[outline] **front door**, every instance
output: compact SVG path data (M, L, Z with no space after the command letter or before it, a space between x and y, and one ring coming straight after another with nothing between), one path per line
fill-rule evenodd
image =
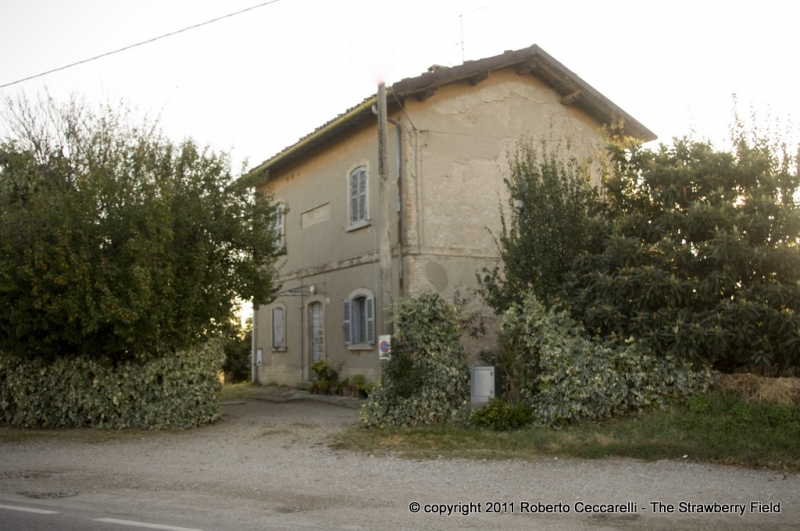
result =
M311 362L313 363L324 359L324 334L323 323L322 304L318 302L309 305L310 319L310 335L311 355Z

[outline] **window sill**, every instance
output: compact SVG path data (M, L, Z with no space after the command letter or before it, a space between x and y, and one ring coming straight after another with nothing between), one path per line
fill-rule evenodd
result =
M364 343L360 344L348 345L347 348L349 351L365 351L374 350L375 346L376 345L368 344L362 344Z
M372 224L371 220L363 220L361 221L356 223L349 226L344 229L348 232L354 231L371 225Z
M273 347L272 350L273 353L282 353L287 352L287 347L283 346L285 347Z

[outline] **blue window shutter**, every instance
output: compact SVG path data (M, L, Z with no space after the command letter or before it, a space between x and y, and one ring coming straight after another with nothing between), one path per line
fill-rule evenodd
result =
M359 220L358 216L359 210L358 208L359 204L359 181L358 172L357 170L350 174L350 225L355 224Z
M370 344L375 344L376 340L375 312L374 307L374 296L370 296L366 298L365 304L367 333L366 334L366 342Z
M358 192L359 196L358 209L359 221L366 220L367 218L367 176L365 168L361 168L358 172L358 179L359 183Z
M348 345L352 344L352 331L351 308L351 299L343 299L343 331L344 343Z

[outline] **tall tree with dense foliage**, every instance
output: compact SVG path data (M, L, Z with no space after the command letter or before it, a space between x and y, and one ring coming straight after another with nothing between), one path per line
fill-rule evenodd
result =
M732 152L715 150L709 143L684 139L652 151L634 143L610 146L612 170L604 182L605 225L598 236L602 246L579 255L562 290L575 315L592 333L609 338L637 338L645 349L654 353L707 361L727 372L742 366L775 366L780 370L800 364L800 210L798 206L798 159L781 146L743 133L737 135Z
M267 198L256 200L244 190L233 190L229 156L200 147L190 139L177 144L165 138L152 123L132 124L129 113L107 107L96 112L76 99L60 105L48 97L36 106L23 99L7 102L3 116L8 133L0 142L0 353L17 357L51 359L56 357L83 356L139 361L163 357L201 341L229 319L236 297L264 304L276 290L275 263L281 252L272 229L276 206Z
M505 180L509 193L509 217L501 210L501 233L496 237L501 264L492 270L485 269L478 279L483 299L499 314L508 309L512 303L521 304L529 290L546 303L553 301L576 255L588 248L594 209L596 202L596 190L591 186L589 163L567 155L557 149L521 142L510 162L510 177Z

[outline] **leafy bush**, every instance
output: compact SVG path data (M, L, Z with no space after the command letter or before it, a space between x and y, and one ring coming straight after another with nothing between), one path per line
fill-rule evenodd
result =
M369 400L360 413L361 425L367 427L404 426L415 426L453 422L464 422L468 416L467 404L469 399L469 376L463 348L460 342L461 331L455 309L436 294L423 294L416 298L402 299L397 302L395 309L395 333L392 339L392 358L385 364L381 377L369 395Z
M172 356L156 358L145 362L131 361L116 362L91 356L63 357L48 361L41 358L27 359L0 355L0 422L25 427L63 427L184 429L216 421L221 415L219 399L221 386L217 377L223 358L222 342L218 339L177 353Z
M313 363L311 366L312 371L315 373L317 381L324 381L334 385L338 382L339 370L327 360L321 360Z
M474 426L482 428L489 428L498 431L504 431L518 429L524 427L532 422L532 410L528 405L521 403L512 404L501 400L497 398L493 398L488 404L474 411L470 419L471 422Z
M642 353L633 342L618 347L599 344L584 337L582 329L564 313L551 308L548 312L533 294L528 294L522 306L515 304L505 313L501 336L505 347L513 356L521 399L533 408L534 424L542 426L558 426L579 419L599 420L632 410L661 406L668 398L683 399L693 394L705 391L711 383L711 371L707 368L695 369L687 362L668 356L660 358Z
M364 390L366 385L367 385L367 381L366 377L362 374L356 374L350 378L352 386L359 390Z

